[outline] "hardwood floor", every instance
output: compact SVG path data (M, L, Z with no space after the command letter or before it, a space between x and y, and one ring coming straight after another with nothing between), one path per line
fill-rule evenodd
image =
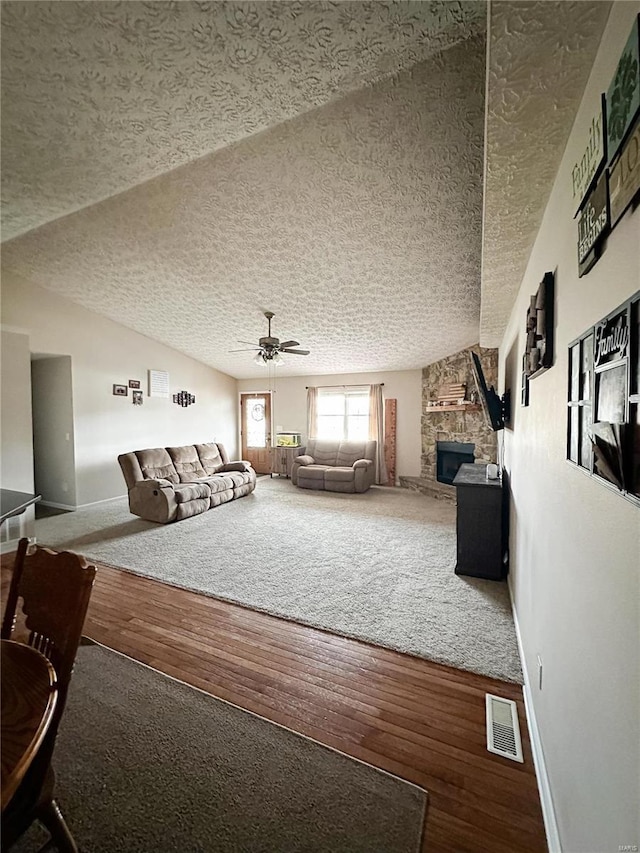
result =
M107 567L99 567L84 633L104 644L204 690L419 785L430 793L423 853L510 853L547 850L520 687L344 638ZM484 692L493 692L517 701L526 763L520 765L486 752ZM2 557L3 602L13 559Z

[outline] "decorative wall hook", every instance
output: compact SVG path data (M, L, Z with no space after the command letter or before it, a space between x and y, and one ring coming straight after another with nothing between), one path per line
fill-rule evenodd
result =
M194 396L188 392L183 390L173 395L173 402L183 407L186 407L196 402L195 394Z

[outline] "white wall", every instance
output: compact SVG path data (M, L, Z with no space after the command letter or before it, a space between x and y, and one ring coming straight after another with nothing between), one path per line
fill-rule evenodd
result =
M306 426L307 386L340 385L358 385L384 383L383 391L385 399L397 399L397 459L396 476L419 476L421 460L421 427L422 371L417 370L371 373L324 375L278 378L276 373L273 414L274 429L281 425L284 431L302 432L303 442L307 439ZM264 380L239 380L238 385L240 391L269 391L269 384L266 374Z
M70 356L72 367L77 503L81 505L126 494L126 487L117 462L117 454L141 448L221 440L233 459L237 453L237 403L236 380L18 277L5 275L2 284L2 306L3 324L24 330L28 334L30 352ZM10 468L14 488L33 486L29 360L27 356L25 376L18 376L9 365L9 380L5 387L4 371L2 393L3 427L2 460ZM151 398L146 395L148 369L167 370L170 375L170 392L186 390L196 395L196 404L183 408L164 398ZM113 396L112 384L127 384L129 379L140 379L145 393L143 406L133 406L131 392L126 398ZM29 401L28 409L12 405L12 388L23 384ZM21 480L17 475L17 454L20 458Z
M511 585L531 684L532 701L541 738L562 847L565 852L615 851L640 842L640 509L566 462L567 347L570 342L640 288L640 211L628 212L609 237L605 253L588 275L578 279L576 253L577 229L571 191L571 165L580 158L601 93L607 89L640 4L621 2L613 7L500 351L501 387L518 388L527 304L546 270L556 271L556 357L554 367L530 383L530 406L522 409L515 395L513 429L505 431L505 454L512 485ZM537 688L536 655L543 660L543 688Z

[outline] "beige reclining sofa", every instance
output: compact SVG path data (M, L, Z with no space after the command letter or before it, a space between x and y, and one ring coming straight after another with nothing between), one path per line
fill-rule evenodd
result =
M127 485L130 511L146 520L162 523L166 523L184 519L201 513L220 504L251 493L255 489L256 475L250 463L244 460L230 462L223 445L216 443L139 450L117 456Z
M296 457L293 461L291 478L293 483L302 488L340 492L357 493L366 492L375 481L375 459L377 442L373 440L356 442L308 439L305 455Z

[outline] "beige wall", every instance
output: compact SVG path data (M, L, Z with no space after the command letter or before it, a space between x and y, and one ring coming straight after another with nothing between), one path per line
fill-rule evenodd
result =
M2 282L2 323L24 330L28 335L30 352L71 356L75 445L77 504L81 505L115 497L127 493L117 461L118 453L145 447L175 445L217 439L224 443L233 458L237 452L237 405L236 380L152 340L17 277L5 275ZM2 388L3 429L2 462L10 468L14 485L32 485L30 380L28 357L19 374L10 367ZM183 408L164 398L149 398L146 394L148 369L168 370L171 392L186 390L196 395L196 404ZM143 406L133 406L131 395L123 399L112 395L112 384L127 384L129 379L140 379L145 393ZM13 406L10 394L17 385L24 389L29 399L28 405Z
M355 385L384 383L384 398L397 400L397 476L420 476L421 435L421 370L388 372L308 376L281 378L276 377L275 384L273 423L275 431L281 425L284 431L301 432L306 442L306 386L339 385ZM238 385L240 391L264 391L270 389L267 375L262 382L255 380L239 380Z
M619 845L640 844L640 584L640 509L566 462L567 344L630 296L640 285L640 211L628 212L609 238L605 253L589 274L578 280L576 253L577 228L571 190L571 167L587 144L589 123L609 83L640 4L614 5L500 351L501 388L518 389L527 305L546 270L556 271L556 357L554 367L530 383L530 406L521 408L516 390L512 428L505 431L505 456L512 483L511 585L529 675L531 696L540 733L562 848L567 853L620 850ZM538 689L536 655L543 660L543 687Z

